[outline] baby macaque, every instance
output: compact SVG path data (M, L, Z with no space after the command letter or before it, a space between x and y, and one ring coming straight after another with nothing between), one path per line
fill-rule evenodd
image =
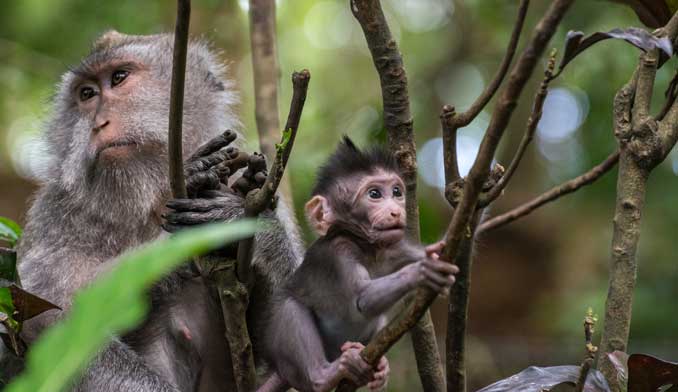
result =
M448 293L458 267L438 259L443 246L442 242L425 247L408 242L405 238L406 217L404 184L395 161L386 151L377 147L363 153L346 137L320 171L311 198L304 208L310 223L321 237L310 246L302 264L278 291L265 338L266 351L276 372L259 390L266 391L284 390L290 386L302 391L330 391L345 377L360 386L367 384L372 391L385 387L389 369L388 362L384 357L374 370L359 355L362 348L387 321L387 311L406 294L420 286L427 286L442 294Z

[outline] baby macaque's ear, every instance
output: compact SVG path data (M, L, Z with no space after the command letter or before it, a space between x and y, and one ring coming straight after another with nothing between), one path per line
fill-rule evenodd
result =
M320 236L324 236L334 221L334 214L327 199L320 195L316 195L305 204L305 213L310 225Z

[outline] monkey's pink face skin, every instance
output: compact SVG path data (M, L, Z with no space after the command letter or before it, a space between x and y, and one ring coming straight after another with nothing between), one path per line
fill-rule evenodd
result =
M132 154L139 152L144 148L135 136L124 131L130 127L126 122L126 116L134 109L129 107L130 97L143 88L142 81L147 79L145 66L134 62L117 61L80 76L81 81L75 85L73 96L84 118L89 119L91 125L88 150L95 160L100 162L115 161L127 158Z
M369 225L366 229L373 234L380 243L389 244L402 240L405 234L406 221L405 198L405 188L401 178L396 174L380 170L371 175L362 177L361 181L357 184L357 191L353 201L354 208L358 210L364 209Z

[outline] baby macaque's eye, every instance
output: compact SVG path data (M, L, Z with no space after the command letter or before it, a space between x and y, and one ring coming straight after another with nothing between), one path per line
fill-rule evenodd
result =
M368 194L371 199L378 199L382 197L382 195L381 191L375 188L373 188L368 191Z
M401 190L400 187L397 186L393 188L392 195L395 197L402 197L403 195Z
M118 70L114 71L111 78L111 82L112 86L115 86L121 83L129 74L129 72L125 70Z
M84 102L97 95L96 91L91 87L82 87L79 92L79 96L80 100Z

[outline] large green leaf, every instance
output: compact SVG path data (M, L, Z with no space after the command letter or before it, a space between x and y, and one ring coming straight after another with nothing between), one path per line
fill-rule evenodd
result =
M0 240L3 240L9 242L11 246L14 246L20 237L22 233L20 226L15 222L9 219L4 217L0 217Z
M110 339L112 335L129 330L141 322L148 309L148 304L145 294L154 282L193 256L202 254L230 242L252 235L256 227L252 221L241 221L233 223L208 225L180 232L168 239L155 242L122 257L114 269L91 286L76 295L69 315L45 333L29 350L26 371L7 387L6 392L52 392L62 390L72 378L78 374L95 355Z

